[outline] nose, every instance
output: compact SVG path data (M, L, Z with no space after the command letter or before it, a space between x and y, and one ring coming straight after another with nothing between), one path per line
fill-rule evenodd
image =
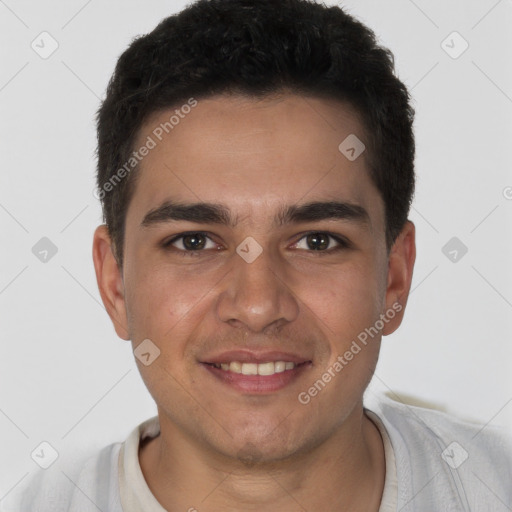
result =
M233 269L228 274L224 283L224 287L219 294L216 307L218 319L235 327L241 327L257 333L271 329L275 329L296 319L299 312L299 304L287 280L283 265L279 264L278 257L271 258L270 250L264 249L260 255L252 262L245 261L239 254L234 254Z

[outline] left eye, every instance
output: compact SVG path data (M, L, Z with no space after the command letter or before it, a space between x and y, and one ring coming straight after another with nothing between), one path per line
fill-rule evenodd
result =
M334 250L344 248L348 245L344 240L338 237L328 233L322 232L312 232L314 233L309 233L301 238L295 245L298 248L309 250L320 251ZM331 247L331 240L334 240L338 245L334 247ZM299 247L302 242L303 246Z

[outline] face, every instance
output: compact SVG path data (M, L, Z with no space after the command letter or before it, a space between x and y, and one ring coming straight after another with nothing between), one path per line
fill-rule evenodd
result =
M136 187L126 215L123 271L116 267L105 233L98 229L95 242L95 259L102 296L120 336L132 340L134 349L147 338L161 353L147 366L137 361L144 380L159 409L161 423L222 456L276 461L314 448L341 429L360 408L362 396L376 365L382 333L389 334L399 325L412 274L411 224L390 252L386 251L384 203L368 174L364 152L353 161L337 148L352 133L364 142L365 135L355 112L340 102L290 95L258 100L238 96L203 99L159 141L153 131L168 120L175 109L155 114L140 130L137 148L151 137L157 142L139 164Z

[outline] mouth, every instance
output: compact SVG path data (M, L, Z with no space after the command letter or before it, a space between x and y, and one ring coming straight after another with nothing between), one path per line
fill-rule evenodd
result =
M232 362L220 363L205 363L226 372L231 372L236 374L249 375L269 376L295 369L297 367L308 363L307 361L297 364L290 361L271 361L260 363L244 363L237 361L230 361Z
M202 366L219 382L241 392L253 394L267 394L283 389L299 378L313 364L310 359L290 354L237 352L222 354L207 361L201 362Z

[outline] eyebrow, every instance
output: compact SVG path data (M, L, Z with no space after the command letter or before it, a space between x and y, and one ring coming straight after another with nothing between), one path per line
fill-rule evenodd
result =
M346 220L370 227L371 224L369 214L362 206L348 202L332 201L316 201L298 205L284 205L274 218L274 226L278 227L289 224L327 220ZM196 223L225 225L233 228L238 224L239 216L233 217L227 207L222 204L201 202L193 203L182 203L171 201L165 201L162 205L149 211L141 222L141 227L149 227L157 224L174 221L187 221Z

